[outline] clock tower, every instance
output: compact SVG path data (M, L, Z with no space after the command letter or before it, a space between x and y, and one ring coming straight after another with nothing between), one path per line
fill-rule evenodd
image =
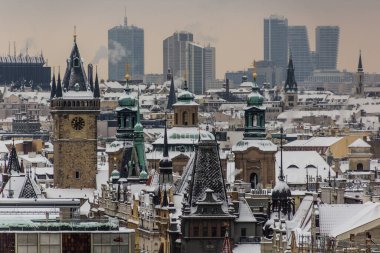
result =
M70 56L67 61L67 66L62 83L59 73L56 88L54 79L52 89L50 106L52 117L54 122L53 133L54 157L54 185L58 188L96 188L97 158L97 116L100 111L100 94L97 73L95 79L95 86L92 82L92 74L88 72L90 83L87 79L76 41L76 36L74 36L74 41ZM91 73L92 68L88 68Z

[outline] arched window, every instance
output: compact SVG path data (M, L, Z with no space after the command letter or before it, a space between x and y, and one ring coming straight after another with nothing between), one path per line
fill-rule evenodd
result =
M182 115L182 125L186 125L184 126L188 125L188 112L186 111L184 111Z
M364 167L362 163L358 163L357 166L356 170L359 171L363 171L364 169Z
M79 67L79 59L77 56L75 59L74 57L73 66L74 67Z
M255 189L258 183L258 175L255 173L251 173L250 178L251 188L254 189Z

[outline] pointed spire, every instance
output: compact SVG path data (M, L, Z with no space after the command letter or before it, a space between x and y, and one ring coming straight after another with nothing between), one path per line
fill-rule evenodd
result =
M96 69L96 75L95 79L94 94L94 98L100 98L100 91L98 79L97 66Z
M77 34L76 33L76 26L74 26L74 31L73 35L74 43L76 43Z
M58 97L62 97L63 93L62 95L62 87L60 75L60 68L59 66L58 75L57 85L56 94L57 99Z
M93 75L93 66L92 64L88 64L88 75L89 85L92 92L94 92L94 88Z
M175 88L174 84L173 75L170 74L171 82L169 94L168 100L167 107L168 110L172 110L173 108L173 104L177 103L176 102ZM169 73L168 74L168 79L169 77ZM169 72L169 70L167 71Z
M285 89L285 92L292 91L297 91L297 83L295 79L295 76L294 71L295 71L292 58L292 53L290 49L289 63L288 61L288 63L287 76L284 89Z
M55 97L56 93L56 88L57 90L56 85L55 71L55 67L53 67L53 75L52 80L51 93L50 97L51 99Z
M159 163L160 169L160 173L164 171L161 169L165 169L165 172L166 170L168 168L172 169L172 161L169 157L169 152L167 132L167 114L165 111L165 121L164 140L164 145L163 158L161 159ZM171 174L172 172L171 171L167 171L166 173L167 173Z
M14 143L14 139L12 145L12 146L8 161L8 173L11 174L12 174L13 171L18 172L22 171L21 170L16 150Z
M280 133L280 150L281 154L280 158L281 160L280 169L280 173L279 177L278 177L280 181L284 181L283 166L283 129L281 126Z
M67 61L67 66L65 74L62 82L63 88L64 88L68 91L70 90L74 90L74 88L78 83L80 88L79 90L82 91L87 91L87 89L88 83L83 64L79 51L77 44L76 37L77 39L76 30L75 28L74 31L74 40L72 49L69 57Z
M358 66L358 67L357 71L359 72L363 72L362 60L361 53L361 49L360 51L359 59Z

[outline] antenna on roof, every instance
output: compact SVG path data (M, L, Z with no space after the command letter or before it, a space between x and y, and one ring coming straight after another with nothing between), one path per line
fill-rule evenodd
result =
M11 44L10 46L11 42L9 40L8 51L8 56L10 56L10 50Z
M14 56L16 59L16 42L14 40Z

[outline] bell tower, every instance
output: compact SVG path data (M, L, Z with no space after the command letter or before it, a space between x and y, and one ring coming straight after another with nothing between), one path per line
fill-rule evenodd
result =
M97 158L97 116L100 111L100 93L97 72L93 89L87 79L79 52L76 40L76 35L74 35L74 41L70 56L67 61L67 68L61 84L60 72L58 75L57 85L55 91L51 93L50 109L54 123L53 132L54 158L54 185L58 188L96 188ZM88 73L91 78L93 73Z

